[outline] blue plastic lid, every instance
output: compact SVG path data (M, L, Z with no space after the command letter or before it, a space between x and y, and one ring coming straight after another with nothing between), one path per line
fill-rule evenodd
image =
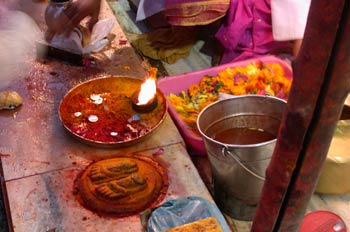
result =
M152 213L148 221L147 232L160 232L166 230L189 223L210 217L215 217L223 232L231 232L227 223L224 217L218 208L214 204L203 198L194 196L191 196L186 198L172 199L165 202L160 206L155 209Z

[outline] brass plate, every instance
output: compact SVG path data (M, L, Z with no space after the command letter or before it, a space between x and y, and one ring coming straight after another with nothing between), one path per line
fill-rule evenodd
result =
M157 93L158 105L154 110L148 113L138 114L132 107L131 99L134 92L138 90L143 81L135 78L125 77L112 76L93 79L80 84L73 88L66 94L61 102L59 109L59 113L60 119L66 129L73 135L80 140L88 144L103 147L116 147L127 146L139 141L156 130L166 117L167 104L163 94L158 89Z

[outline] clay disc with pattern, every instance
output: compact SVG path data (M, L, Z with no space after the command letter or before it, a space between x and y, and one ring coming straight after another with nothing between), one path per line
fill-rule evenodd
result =
M100 215L103 214L120 217L133 215L153 206L161 201L165 196L168 186L168 181L167 174L162 166L157 162L150 158L142 156L127 156L99 161L89 165L75 181L75 189L79 200L84 206Z

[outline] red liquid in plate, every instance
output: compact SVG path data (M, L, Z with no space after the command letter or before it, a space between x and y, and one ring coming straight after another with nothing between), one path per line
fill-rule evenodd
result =
M214 139L222 143L231 144L241 144L239 145L255 144L264 142L272 140L276 138L274 135L265 131L260 129L250 128L230 128L219 132L212 137Z

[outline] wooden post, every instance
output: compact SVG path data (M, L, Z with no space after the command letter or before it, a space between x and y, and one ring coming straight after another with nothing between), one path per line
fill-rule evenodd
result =
M350 33L349 2L345 0L318 0L311 3L304 39L300 52L293 65L294 78L291 91L283 117L275 149L270 163L266 172L266 178L254 219L251 231L282 231L297 231L304 215L309 201L312 195L324 161L327 155L330 143L346 97L350 90Z

